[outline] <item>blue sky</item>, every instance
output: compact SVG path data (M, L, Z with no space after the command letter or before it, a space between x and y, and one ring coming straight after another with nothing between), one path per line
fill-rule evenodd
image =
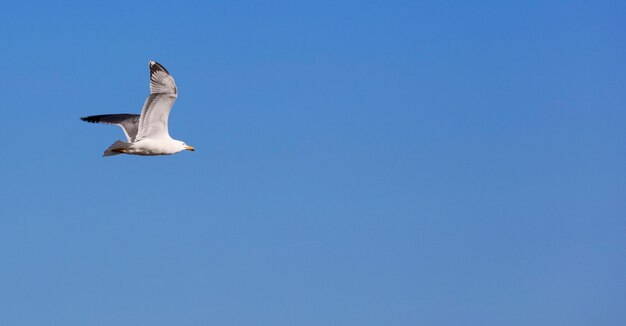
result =
M99 2L6 2L0 15L0 70L2 158L0 164L0 325L625 325L626 321L626 128L626 5L618 1L422 1L214 2L112 1ZM108 113L138 113L148 92L148 62L151 58L160 62L174 75L180 92L170 118L170 134L198 150L164 157L101 156L102 150L124 135L117 128L80 122L79 116Z

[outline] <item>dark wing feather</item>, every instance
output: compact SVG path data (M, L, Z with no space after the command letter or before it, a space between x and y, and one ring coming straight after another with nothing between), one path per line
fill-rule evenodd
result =
M81 120L92 123L101 123L115 125L121 127L125 134L128 141L131 142L135 141L136 135L137 137L140 115L134 114L107 114L105 115L93 115L95 116L82 117Z

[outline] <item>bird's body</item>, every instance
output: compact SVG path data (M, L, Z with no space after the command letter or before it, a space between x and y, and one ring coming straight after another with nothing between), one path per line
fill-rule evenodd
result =
M170 137L168 130L168 119L169 113L178 94L174 79L164 67L155 61L150 61L150 94L146 100L140 115L134 114L112 114L83 117L81 120L94 123L102 123L120 126L126 135L127 142L119 140L114 143L104 152L103 156L108 156L124 154L150 156L159 155L169 155L177 153L183 150L195 150L194 148Z

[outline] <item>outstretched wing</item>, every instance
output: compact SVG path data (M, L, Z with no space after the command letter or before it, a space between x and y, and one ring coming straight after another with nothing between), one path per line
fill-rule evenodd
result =
M139 122L139 128L136 140L140 140L146 138L158 138L169 137L168 128L168 119L169 113L177 96L177 89L174 79L164 67L155 61L149 61L150 75L150 94L144 104Z
M125 134L128 141L131 142L135 141L136 135L137 137L140 115L134 114L108 114L106 115L99 115L84 117L81 118L82 121L93 123L101 123L115 125L121 127Z

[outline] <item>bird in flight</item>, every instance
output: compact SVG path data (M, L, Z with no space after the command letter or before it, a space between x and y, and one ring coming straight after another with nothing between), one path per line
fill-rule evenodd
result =
M103 156L110 156L124 154L149 156L174 154L184 150L195 151L195 149L181 141L171 138L168 131L168 117L171 109L177 97L177 89L174 79L162 65L154 61L149 61L150 79L150 94L145 102L140 115L134 114L111 114L82 117L81 120L88 122L109 124L121 127L125 134L127 141L118 140L105 150Z

